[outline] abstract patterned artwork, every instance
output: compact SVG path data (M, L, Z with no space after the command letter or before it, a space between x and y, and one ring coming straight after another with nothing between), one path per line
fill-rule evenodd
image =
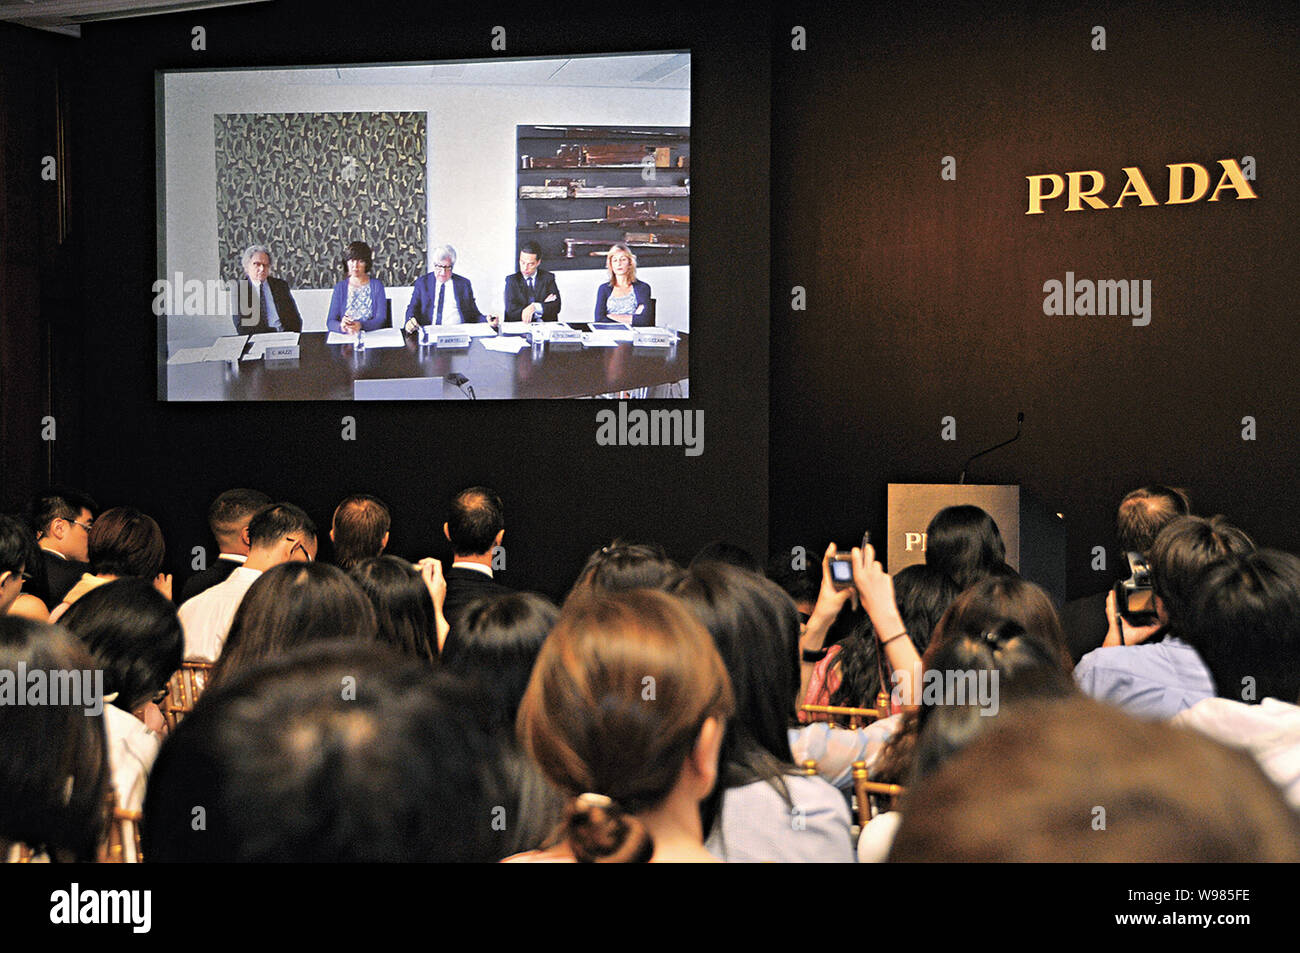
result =
M336 113L216 114L215 139L218 251L222 278L236 278L243 274L239 255L248 244L259 241L272 249L274 273L295 288L330 288L345 275L341 252L350 241L363 240L374 249L373 274L390 286L407 285L426 272L427 226L427 114L422 112L342 112Z

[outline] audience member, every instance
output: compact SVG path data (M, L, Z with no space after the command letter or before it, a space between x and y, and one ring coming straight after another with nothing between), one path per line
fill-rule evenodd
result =
M502 773L495 739L480 725L473 693L452 678L378 645L352 642L310 645L233 676L226 684L213 687L163 746L148 787L143 829L146 860L168 862L492 862L504 856L508 832L493 820L514 803ZM195 830L193 805L205 805L205 828Z
M614 592L644 588L659 589L682 570L670 559L663 547L653 544L633 544L616 540L590 554L571 591L570 598L595 592Z
M0 860L15 860L24 846L40 856L59 861L92 861L107 833L107 795L111 785L103 719L86 715L94 699L48 696L43 704L15 704L13 696L0 706ZM86 649L63 629L31 620L0 615L0 684L8 684L8 692L29 690L26 676L34 672L88 674L96 667Z
M233 618L245 593L264 571L280 564L293 561L312 561L315 557L317 542L315 525L302 509L287 503L276 503L259 510L249 523L248 532L250 551L245 563L233 570L227 579L182 604L179 613L185 636L185 658L200 661L214 661L219 657Z
M1186 516L1171 521L1152 544L1150 554L1152 581L1158 624L1152 627L1134 628L1116 611L1113 594L1107 601L1106 609L1110 622L1106 644L1084 656L1074 673L1085 695L1120 706L1133 715L1159 720L1171 718L1180 711L1214 695L1214 684L1203 659L1184 637L1188 614L1198 595L1199 578L1206 568L1226 556L1250 552L1254 548L1249 536L1217 517L1210 519Z
M23 587L28 575L26 569L31 553L28 530L16 519L0 513L0 615L7 614L22 593Z
M218 555L211 565L190 577L182 588L180 602L184 602L228 578L234 569L246 562L250 547L247 530L253 516L273 501L261 491L246 489L231 489L220 494L209 508L208 523L218 549Z
M492 490L482 485L462 490L452 501L448 521L444 523L443 532L451 544L454 555L452 566L444 572L448 589L443 611L450 626L449 638L455 638L458 616L468 603L480 597L503 594L513 590L496 580L493 565L494 550L502 545L505 531L504 506L499 496Z
M152 518L132 507L116 507L102 512L89 533L90 570L65 595L62 601L51 613L50 621L57 621L70 606L94 588L121 577L136 577L150 582L170 601L172 594L172 577L161 572L165 556L165 545L161 529Z
M42 558L39 564L27 568L32 577L28 591L44 601L49 610L55 608L69 591L89 569L89 534L98 508L93 499L83 493L73 490L55 488L36 498L32 507L32 521Z
M1291 805L1300 811L1300 690L1300 559L1287 553L1267 550L1225 558L1206 569L1198 584L1199 596L1190 616L1185 635L1208 667L1218 693L1178 714L1172 723L1196 730L1223 743L1252 752L1262 768L1285 793Z
M758 558L744 548L723 540L718 540L704 546L691 560L690 567L706 562L720 562L763 575L764 568Z
M1005 545L995 522L989 514L980 508L972 505L958 505L944 508L932 518L926 530L926 564L945 572L963 591L1005 565Z
M142 810L146 780L167 727L158 705L167 692L168 680L182 664L183 638L175 607L144 579L126 578L105 584L82 597L65 614L60 623L81 640L93 656L95 667L104 672L104 689L113 702L105 708L105 725L109 747L109 759L119 806L130 811Z
M1248 756L1163 724L1137 721L1116 709L1082 698L1026 706L1002 719L912 791L889 860L903 862L1300 862L1300 821Z
M377 556L363 559L353 564L350 575L370 600L376 615L379 640L405 655L420 659L431 665L437 663L446 624L441 607L420 569L394 556ZM440 572L440 564L431 558L426 564L431 572ZM440 592L445 600L445 582Z
M687 862L714 860L705 849L700 804L716 786L720 745L734 704L727 673L710 636L679 602L661 593L648 591L592 592L569 600L540 653L518 715L518 732L525 751L569 801L566 820L551 848L511 859L599 862Z
M339 568L321 563L289 562L272 567L259 575L245 593L234 615L224 647L213 671L209 685L220 685L237 673L282 655L299 645L340 639L366 643L377 641L378 629L374 608L358 584Z
M350 571L359 560L381 555L387 547L391 522L389 510L383 502L370 495L353 495L340 502L333 515L330 532L330 538L334 548L335 564L345 571Z
M719 563L706 563L690 569L668 589L684 601L711 633L731 679L736 701L736 720L723 745L720 785L724 790L718 812L706 812L709 850L721 859L732 861L852 862L849 813L843 796L823 779L805 776L794 766L788 731L796 724L795 703L799 688L799 621L793 602L776 584L757 574ZM792 812L800 823L791 823Z

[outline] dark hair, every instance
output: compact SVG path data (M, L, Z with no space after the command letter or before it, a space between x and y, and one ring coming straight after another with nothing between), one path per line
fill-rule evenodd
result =
M211 505L208 512L209 527L214 536L219 539L240 531L256 513L271 503L270 497L260 491L248 489L231 489L220 494Z
M720 563L705 563L690 569L668 589L692 610L712 636L730 676L737 705L734 729L724 743L722 784L729 789L765 779L790 803L790 796L781 776L795 771L787 730L796 723L795 702L800 686L799 646L800 630L798 614L793 602L776 584L762 576Z
M156 694L182 665L184 638L175 607L146 580L131 578L117 580L95 588L71 605L60 622L81 640L94 657L96 666L105 671L105 693L117 693L116 706L129 712Z
M693 557L689 565L693 567L704 562L720 562L760 574L764 573L764 568L760 561L750 552L739 546L723 540L719 540L707 544Z
M795 569L794 549L776 553L771 556L766 567L766 576L778 584L797 603L815 604L819 595L821 579L819 563L814 559L809 560L806 555L814 550L810 547L803 547L805 556L803 569Z
M1153 591L1163 602L1169 621L1169 628L1181 636L1186 618L1198 596L1197 582L1202 573L1211 563L1230 555L1243 555L1254 550L1253 541L1245 533L1229 524L1220 515L1209 519L1185 515L1174 520L1161 531L1150 551Z
M363 559L351 567L350 575L369 599L376 615L378 640L402 653L431 665L438 661L435 606L421 575L409 562L387 555Z
M1250 702L1269 697L1294 704L1300 703L1300 558L1275 550L1262 550L1226 558L1207 566L1195 587L1198 595L1186 627L1186 640L1195 648L1212 674L1219 696ZM1242 692L1248 684L1253 691Z
M143 828L145 855L152 862L491 862L503 857L506 834L494 825L494 808L510 804L494 739L479 725L474 696L456 680L378 645L349 642L304 646L209 690L163 746L148 783ZM193 830L193 805L206 806L206 829Z
M519 250L521 254L532 254L540 259L542 255L541 247L536 241L528 240L519 245Z
M336 509L332 517L333 543L336 564L342 569L350 570L357 561L368 557L379 556L383 551L385 537L391 528L391 518L387 506L375 497L367 495L354 495L343 500Z
M610 592L644 588L661 588L681 570L668 556L665 550L656 544L629 544L616 539L611 544L593 552L588 558L573 587L572 594L589 591L603 591Z
M89 495L73 489L55 487L36 497L31 508L31 519L34 529L39 533L45 533L53 519L76 520L83 509L88 510L93 514L98 511L98 505Z
M969 504L944 508L930 521L926 531L926 563L945 572L964 590L994 572L1005 560L1005 546L995 521L981 508Z
M647 861L655 847L643 825L633 815L658 807L672 792L708 718L725 723L734 705L726 670L714 644L697 620L676 600L660 592L639 590L613 593L594 591L567 602L551 635L543 645L518 714L518 732L525 751L572 803L562 835L579 861ZM654 697L646 698L646 678L653 679Z
M132 507L114 507L100 514L89 533L88 552L92 572L97 575L134 576L152 581L161 571L165 556L165 543L159 526L152 518Z
M1116 521L1116 533L1121 552L1135 552L1148 555L1156 538L1165 526L1178 517L1190 514L1190 501L1186 491L1159 484L1149 484L1127 494L1119 505Z
M55 859L93 860L108 830L107 798L111 778L103 718L86 715L84 698L78 704L0 705L0 841L20 842L36 850L45 849ZM23 664L28 672L88 672L96 667L86 649L62 628L19 617L0 615L0 668L18 683L18 667ZM27 691L25 682L17 690Z
M373 265L373 253L371 247L363 241L353 241L347 246L344 256L344 265L351 260L357 260L365 263L367 275L371 272Z
M998 721L933 775L912 789L890 855L890 861L993 862L1295 862L1300 860L1300 819L1249 754L1233 750L1194 733L1130 717L1117 708L1078 696L1065 700L1026 704ZM1104 831L1096 827L1104 806Z
M273 545L284 537L294 533L301 533L314 538L318 536L315 524L303 510L289 503L281 502L269 505L258 511L251 519L248 530L251 547L258 548Z
M442 659L444 667L463 678L476 680L500 724L513 727L519 706L541 647L558 620L559 611L551 601L535 593L515 592L475 600L468 605L460 616L454 638L448 640Z
M211 679L211 684L219 684L240 671L277 656L299 645L339 638L362 642L375 641L377 633L377 623L373 607L360 587L341 570L328 564L291 562L276 566L264 572L249 588L239 605Z
M31 557L31 548L29 541L32 535L20 521L4 514L0 514L0 573L8 571L16 573L26 565Z
M904 626L918 653L924 653L930 644L933 631L944 614L961 591L946 573L925 564L914 564L903 569L893 577L895 598ZM841 683L828 701L833 706L874 707L875 698L880 689L880 667L877 660L877 638L868 618L863 618L852 634L841 643L842 647L836 661Z
M453 498L447 523L448 535L456 556L481 555L491 550L495 543L496 537L504 528L504 506L499 496L491 489L481 486L475 486L462 491Z

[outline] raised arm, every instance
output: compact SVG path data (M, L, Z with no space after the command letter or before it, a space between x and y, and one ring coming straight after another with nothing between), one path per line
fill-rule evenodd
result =
M870 619L881 649L894 674L893 683L898 688L903 705L913 705L918 697L916 691L921 674L921 658L907 632L896 603L892 578L875 558L874 548L868 544L864 552L855 546L851 552L855 586Z

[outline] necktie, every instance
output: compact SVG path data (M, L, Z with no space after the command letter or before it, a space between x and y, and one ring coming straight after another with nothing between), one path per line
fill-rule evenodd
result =
M530 276L527 280L530 297L533 297L535 301L535 293L534 278Z
M441 326L446 283L444 282L439 284L439 288L436 309L436 324Z

